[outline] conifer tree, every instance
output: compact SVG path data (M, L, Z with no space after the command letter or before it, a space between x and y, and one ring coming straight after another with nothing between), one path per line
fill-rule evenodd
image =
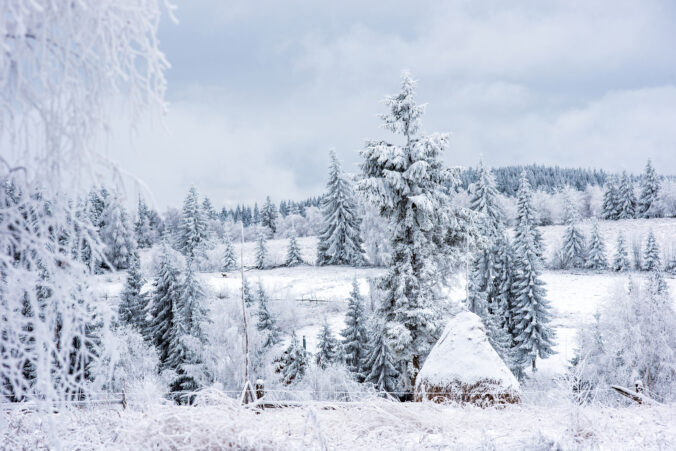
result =
M259 233L256 246L255 263L255 267L258 269L264 269L266 266L266 261L268 252L267 247L267 241L264 233Z
M181 221L179 228L178 249L187 257L193 259L201 256L208 243L208 232L207 225L204 214L199 204L199 198L195 188L191 187L187 196L184 202Z
M290 235L286 258L285 266L290 267L297 266L303 264L303 262L295 234Z
M102 214L102 221L103 225L100 233L102 241L105 245L105 254L108 261L114 269L128 269L133 254L136 250L136 244L132 230L126 211L117 196L113 196L107 204L105 209Z
M148 335L157 350L160 363L160 369L172 368L171 365L176 359L177 344L181 334L179 333L182 323L180 316L181 312L181 282L179 278L179 272L174 263L172 262L166 242L163 246L157 274L153 283L153 290L150 317L148 324Z
M222 271L226 272L235 270L239 267L239 263L235 253L234 247L232 242L228 233L226 232L224 235L224 240L225 247L222 262Z
M259 207L258 206L257 201L254 206L253 214L252 216L252 220L253 224L260 224L261 220L261 216Z
M265 337L262 347L266 349L273 346L279 342L279 339L276 327L276 322L269 310L268 305L269 300L261 282L259 280L257 294L258 302L258 310L257 315L258 319L257 324L257 330L263 333Z
M317 365L324 370L329 365L337 361L340 354L339 343L333 334L325 317L325 319L321 329L317 337L318 341L318 348L315 357Z
M606 182L604 188L602 208L602 218L608 220L614 220L619 219L619 210L618 199L619 195L618 190L618 181L616 176L610 176Z
M585 266L586 256L584 237L577 227L576 223L568 225L564 233L561 251L562 259L562 266L567 269L574 268L582 268Z
M331 161L326 193L322 199L323 228L318 240L317 265L343 264L348 265L360 265L364 263L364 256L360 231L361 219L357 216L358 210L351 184L342 172L340 164L335 153L332 149L330 153Z
M595 221L592 227L587 262L587 268L595 270L602 270L607 269L608 265L605 248L605 244L599 230L598 222Z
M617 219L631 219L636 217L636 199L633 185L626 171L624 171L621 178L618 190L617 203Z
M107 208L110 195L108 191L105 187L102 186L98 189L94 188L90 191L88 200L89 208L90 222L100 231L105 223L104 212Z
M532 192L524 171L518 193L518 217L514 243L515 253L515 265L516 269L513 279L512 290L516 299L512 314L514 323L515 361L521 364L530 364L535 371L537 357L546 358L554 353L553 349L555 333L549 324L551 320L550 304L546 297L545 285L540 278L542 264L541 259L541 248L538 244L539 237L536 233L535 218L532 202Z
M282 370L283 382L288 385L298 382L304 377L308 364L307 353L303 346L299 342L295 332L295 330L292 335L291 343L285 353L286 355L284 366Z
M368 352L365 358L364 365L364 382L373 384L377 390L392 393L396 392L398 388L397 382L400 376L395 365L395 358L387 342L384 323L377 323L371 333L368 346Z
M383 141L370 141L360 153L364 159L362 166L363 177L357 186L391 223L392 254L389 270L380 283L385 295L378 314L387 322L386 329L398 360L406 366L405 377L411 387L415 386L415 378L429 349L439 318L435 292L449 270L448 263L457 261L457 255L447 240L450 225L455 219L449 207L447 187L454 186L457 181L453 173L443 167L441 155L447 144L448 138L446 134L423 135L419 133L424 106L415 103L415 83L408 74L403 74L401 93L386 97L385 102L389 110L382 118L387 129L402 138L403 144L393 144Z
M270 236L273 236L276 232L277 228L276 221L277 223L278 213L277 208L271 200L269 196L267 196L262 208L260 215L260 221L262 226L267 228L269 232Z
M493 301L493 305L497 311L502 313L502 325L509 333L511 338L516 335L513 317L515 310L515 302L514 295L512 291L514 266L513 248L509 238L504 231L498 238L494 247L495 251L494 268L493 272L495 276L493 282L495 293ZM509 347L514 348L513 339Z
M206 300L206 296L202 287L193 270L193 264L191 260L187 261L185 278L182 285L181 302L182 317L188 334L197 339L204 346L207 342L206 332L204 330L204 325L210 321L208 317L208 312L205 304Z
M217 214L210 199L209 198L205 196L202 203L202 211L204 215L204 219L207 220L213 220L217 218Z
M659 250L654 234L651 228L648 235L643 255L643 264L642 269L645 271L656 271L661 269L661 262L659 254Z
M137 216L134 226L134 232L138 248L148 248L152 246L154 239L154 235L150 221L149 210L142 197L139 196Z
M133 252L127 275L126 283L120 295L120 303L118 308L119 318L122 324L127 324L137 329L140 333L144 333L146 329L145 315L148 302L148 294L141 292L146 282L142 275L139 256L137 252Z
M254 303L255 301L255 297L253 293L250 285L248 279L244 278L243 285L243 293L245 304L247 307L251 307Z
M637 217L646 218L658 217L659 214L657 202L659 198L660 183L657 175L649 159L646 164L645 171L641 179L640 188L640 194L637 209Z
M612 267L613 271L619 272L623 272L631 270L631 264L628 257L628 253L626 247L624 237L622 233L620 233L617 238L616 251L613 261Z
M347 367L352 373L362 376L364 360L368 349L368 334L366 326L366 318L364 310L364 302L359 290L359 285L356 277L353 282L345 318L346 327L341 332L343 339L342 345L345 353Z

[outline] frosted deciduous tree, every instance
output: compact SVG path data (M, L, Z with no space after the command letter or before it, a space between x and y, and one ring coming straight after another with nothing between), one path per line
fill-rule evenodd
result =
M393 343L393 350L399 361L406 364L404 384L413 386L418 372L433 340L432 336L437 326L438 314L434 299L438 298L436 291L445 274L444 264L453 260L447 239L450 221L447 188L457 183L454 174L442 166L441 155L449 140L445 134L423 135L419 133L424 106L415 103L415 83L408 74L404 74L400 93L385 98L389 112L381 116L387 129L403 138L400 145L382 141L370 141L361 152L364 161L362 165L363 176L357 188L391 221L392 256L390 266L380 285L385 293L379 313L387 323L386 330Z
M629 260L628 253L626 246L624 235L621 232L618 236L616 246L616 251L613 260L612 267L613 271L619 272L623 272L631 270L631 264Z
M191 187L183 205L181 222L179 227L178 248L186 257L193 259L202 255L209 241L207 223L203 212L200 206L197 192L195 188Z
M346 363L349 370L360 377L363 372L364 361L368 347L368 337L364 307L364 302L359 290L359 284L355 277L353 282L345 318L346 327L340 332L343 338L342 345L344 350Z
M364 253L362 247L362 241L360 233L360 219L357 215L358 211L351 183L344 175L339 162L334 151L330 150L331 161L329 169L329 179L327 183L327 191L322 199L321 203L324 225L318 241L317 264L322 265L338 264L353 265L360 265L364 263Z
M530 364L535 371L537 358L546 358L554 353L553 349L555 334L550 325L551 319L550 305L547 299L544 284L540 278L542 264L540 256L541 248L538 244L539 237L535 229L534 212L531 204L532 194L529 182L523 173L518 193L519 214L514 241L516 270L513 276L512 290L515 297L514 309L512 313L514 325L515 360L522 364Z
M586 265L589 269L598 270L603 270L608 268L608 263L606 255L605 244L603 239L599 230L598 222L595 221L593 225L589 245Z
M112 101L138 115L149 105L161 107L165 86L164 71L168 64L158 49L156 35L161 13L157 0L129 1L85 0L74 2L34 0L14 0L3 4L0 16L0 41L3 49L0 55L0 205L0 250L0 392L15 399L66 400L81 396L87 390L84 363L101 356L98 344L88 332L93 316L101 317L100 304L84 282L91 267L63 250L54 240L56 236L74 236L90 227L74 211L76 205L69 200L82 194L82 184L88 182L95 166L110 168L108 160L100 157L96 140L110 124ZM80 233L80 243L90 251L92 261L102 261L103 249L95 235ZM39 294L38 285L51 294L48 302Z
M339 343L331 330L326 317L317 337L318 341L318 348L315 356L315 360L318 366L323 369L329 365L337 361L340 355Z
M643 254L643 260L642 269L645 271L656 271L661 269L661 262L658 245L652 229L651 229L648 234Z
M640 183L640 193L637 208L637 216L643 218L659 217L661 212L660 211L659 203L660 181L649 159L646 164L645 170Z
M286 255L285 266L291 267L296 266L303 264L303 261L301 256L300 249L297 242L295 234L292 234L289 239L289 242Z

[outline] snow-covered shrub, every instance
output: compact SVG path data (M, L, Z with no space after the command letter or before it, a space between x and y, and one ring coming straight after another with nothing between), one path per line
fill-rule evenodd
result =
M326 401L332 400L343 401L351 401L363 399L373 395L376 392L367 384L362 384L358 383L344 365L340 364L327 365L324 369L318 365L312 364L309 365L303 378L293 387L294 393L286 393L287 399L300 399Z
M517 203L515 197L509 197L502 194L498 194L498 202L502 211L503 211L506 224L511 226L515 224L517 215Z
M663 180L660 189L658 203L660 210L665 217L676 217L676 180L671 179L667 180Z

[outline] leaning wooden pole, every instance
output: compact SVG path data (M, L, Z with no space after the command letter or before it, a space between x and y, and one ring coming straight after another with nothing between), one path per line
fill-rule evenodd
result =
M244 351L245 355L245 373L243 393L242 399L245 404L249 402L249 392L251 388L249 380L249 344L248 325L246 309L245 292L244 264L243 260L244 238L244 234L243 221L241 224L241 235L240 258L241 280L241 300L244 331L244 338L245 347Z

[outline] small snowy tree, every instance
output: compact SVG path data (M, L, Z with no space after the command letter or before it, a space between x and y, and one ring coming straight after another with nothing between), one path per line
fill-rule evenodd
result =
M373 384L377 390L395 394L398 388L397 382L400 376L395 366L395 359L387 341L384 323L378 323L374 327L370 334L368 349L364 364L364 382Z
M259 233L256 245L255 264L256 269L263 269L267 266L266 262L268 253L267 246L267 240L264 233Z
M553 349L555 333L549 324L551 320L550 304L546 297L546 291L540 278L541 270L541 246L538 241L540 239L535 228L534 214L531 204L532 195L529 183L524 171L517 196L519 204L519 214L514 242L516 270L514 274L512 290L516 299L512 314L514 325L515 360L521 364L531 363L532 369L536 370L536 357L546 358L554 353Z
M583 268L585 265L586 253L584 237L577 227L576 223L570 223L567 227L564 233L561 251L562 263L562 268Z
M275 234L277 229L277 225L278 213L277 208L268 195L262 209L260 215L260 222L262 226L267 228L271 237Z
M602 219L613 220L619 219L619 204L618 199L619 195L618 190L618 181L616 176L610 176L606 182L604 187L602 207Z
M368 335L366 325L366 318L364 308L364 302L359 290L359 285L356 277L353 282L345 318L346 327L341 332L343 339L342 343L346 359L346 364L349 370L353 373L361 376L368 346Z
M223 240L225 245L222 262L222 271L226 272L234 270L239 267L239 262L236 256L233 244L230 238L229 233L225 232Z
M243 285L243 293L245 304L247 307L251 307L254 303L256 299L253 293L249 282L247 278L244 278Z
M128 269L132 255L136 250L136 244L131 226L129 223L127 214L118 197L114 196L107 205L102 215L103 219L103 226L100 233L102 241L106 246L105 254L108 261L114 269Z
M303 264L303 261L300 253L300 249L297 242L295 234L292 234L289 239L289 243L286 257L285 266L290 267L297 266Z
M142 274L138 253L133 253L127 275L126 283L120 295L120 303L118 309L120 322L133 327L138 331L142 333L146 330L145 318L148 301L148 294L141 292L146 282Z
M613 259L612 270L618 272L623 272L631 270L631 263L630 263L624 237L622 233L620 233L617 239L616 250L615 255Z
M324 227L318 241L317 260L318 265L343 264L348 265L360 265L364 263L364 256L360 231L361 219L357 216L358 212L352 187L349 181L342 172L340 163L336 156L335 151L330 151L331 162L329 170L329 179L327 183L327 193L323 196L321 205L324 222Z
M291 342L285 353L284 365L282 369L282 379L284 383L288 385L296 383L302 379L305 374L308 364L307 353L303 346L299 342L294 330L292 335Z
M178 249L187 257L193 259L202 255L208 243L208 231L207 224L199 203L199 198L195 188L191 187L187 196L184 202L181 221L179 228Z
M269 300L267 294L264 290L262 283L259 280L258 285L257 296L258 300L257 325L257 330L265 335L262 346L265 349L272 347L279 342L278 333L276 327L276 322L269 310L268 304Z
M134 232L138 248L148 248L152 246L155 239L155 235L151 225L150 212L143 198L139 196L136 220L134 224Z
M649 232L646 243L643 255L643 262L642 269L645 271L656 271L661 269L661 262L659 254L659 249L654 235L652 229Z
M315 359L318 366L323 369L329 365L337 361L340 355L339 343L331 330L326 317L317 337L318 341L318 347Z
M587 265L588 269L599 270L607 269L608 265L605 248L605 244L599 230L598 221L593 223L588 252Z
M617 219L631 219L636 217L636 199L634 191L634 187L626 171L624 171L620 180L617 197L617 212L618 210Z
M645 171L641 179L640 186L640 194L637 209L637 216L643 218L660 217L659 200L660 184L659 179L649 159L646 164Z

